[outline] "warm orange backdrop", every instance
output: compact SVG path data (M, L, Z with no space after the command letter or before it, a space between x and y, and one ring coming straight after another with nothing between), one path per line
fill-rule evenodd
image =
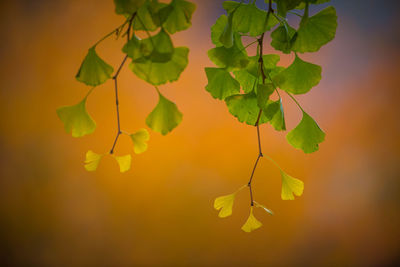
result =
M1 26L0 56L2 64L0 75L0 176L0 257L4 265L37 266L294 266L335 266L380 265L396 262L399 249L400 160L399 87L399 28L394 11L399 6L393 1L385 1L385 7L376 1L331 1L338 8L339 26L336 39L315 55L305 55L307 59L323 66L323 80L308 95L299 97L299 101L328 134L318 153L307 155L287 145L284 133L275 132L269 125L261 127L263 151L279 162L287 172L305 182L304 195L294 201L281 201L279 170L263 158L254 177L254 198L276 212L273 217L257 209L255 215L265 225L249 235L240 230L249 213L249 198L247 189L242 191L236 199L233 216L221 220L212 206L215 197L233 192L247 181L258 152L255 128L241 124L229 114L224 103L213 99L204 89L207 82L203 67L212 65L205 54L211 47L209 28L221 13L221 1L196 1L198 7L193 19L193 27L174 36L175 45L190 46L189 65L178 82L159 87L162 93L175 102L184 115L183 123L166 137L152 132L148 152L133 158L132 170L122 175L113 159L105 159L95 173L86 172L83 167L84 154L90 149L100 153L109 151L116 131L115 108L112 81L95 89L88 101L88 110L98 125L95 134L77 140L66 134L55 113L56 107L78 103L89 88L73 79L88 47L123 21L114 13L113 1L44 1L23 0L0 4ZM157 94L152 87L135 77L127 67L120 75L120 100L122 129L132 132L145 126L145 117L157 103ZM122 59L122 42L109 39L99 46L98 52L106 61L116 67ZM301 114L289 98L284 98L288 128L292 129L299 121ZM133 153L130 140L124 135L117 146L117 154ZM292 56L282 56L282 65L288 66Z

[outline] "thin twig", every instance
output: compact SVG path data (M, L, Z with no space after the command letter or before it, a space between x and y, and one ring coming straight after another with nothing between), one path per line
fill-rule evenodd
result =
M110 151L110 154L114 154L113 153L119 137L122 134L120 120L119 106L118 89L118 84L117 79L119 75L121 70L125 63L128 57L126 54L122 61L115 74L112 78L114 80L115 98L116 107L117 123L117 133ZM130 19L127 31L127 42L129 42L130 38L130 32L134 18L136 17L136 13L134 13Z

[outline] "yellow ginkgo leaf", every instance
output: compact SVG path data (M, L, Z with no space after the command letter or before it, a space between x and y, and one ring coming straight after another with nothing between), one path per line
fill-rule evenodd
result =
M250 210L250 214L247 220L244 225L243 225L241 229L246 232L252 232L252 231L257 229L261 227L262 225L262 223L255 218L253 214L253 207L251 207Z
M85 165L86 166L84 166L87 171L95 171L97 168L100 162L100 161L104 155L102 154L98 154L94 152L91 150L89 150L86 154Z
M147 150L148 146L146 142L149 140L150 136L147 130L145 129L141 129L136 132L130 135L131 138L134 146L134 151L137 155L138 154L145 152Z
M258 203L255 201L254 202L256 207L261 208L271 215L274 215L273 211L269 209L263 205Z
M223 218L231 215L232 213L232 211L234 200L236 193L233 193L233 194L222 196L215 199L214 203L214 207L216 210L220 210L219 214L217 215L221 218Z
M132 158L130 154L123 156L113 156L116 160L118 163L120 168L120 172L122 173L128 171L131 167L131 160Z
M297 196L301 196L303 192L304 187L304 183L301 180L294 178L282 171L281 172L282 181L282 185L281 198L284 200L294 200L294 198L293 194Z

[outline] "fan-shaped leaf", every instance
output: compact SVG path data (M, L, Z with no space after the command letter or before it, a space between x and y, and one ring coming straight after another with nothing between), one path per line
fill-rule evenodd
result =
M145 129L141 129L136 132L130 135L132 141L134 146L134 151L136 154L140 154L146 151L148 147L147 142L149 140L150 136L147 130Z
M104 155L105 154L98 154L94 152L91 150L89 150L86 154L85 165L86 166L84 166L87 171L95 171L97 168L100 162L100 161Z
M233 78L229 72L224 69L218 68L205 68L206 74L208 79L208 83L205 89L214 97L222 100L229 96L240 93L240 84Z
M297 196L301 196L303 192L304 188L304 183L300 180L292 177L281 170L282 185L281 198L284 200L294 200L294 198L293 194Z
M253 214L253 205L250 209L250 214L247 220L244 225L243 225L241 229L246 232L248 232L248 233L261 227L262 225L262 223L255 218Z

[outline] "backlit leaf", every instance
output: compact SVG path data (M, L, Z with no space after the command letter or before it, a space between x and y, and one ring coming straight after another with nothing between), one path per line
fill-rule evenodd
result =
M225 27L227 24L228 20L227 16L223 15L221 15L216 21L214 25L211 28L211 39L214 45L218 47L219 46L223 46L223 45L220 40L220 38L222 34L224 31Z
M255 218L253 214L253 206L251 206L250 210L250 214L247 220L244 225L243 225L241 229L246 232L248 232L248 233L261 227L262 225L262 223Z
M290 92L294 94L302 94L307 93L310 89L318 84L321 78L321 72L322 70L320 66L310 63L306 62L302 60L296 55L293 63L287 68L274 77L274 81L278 87L285 91Z
M277 50L287 54L291 52L291 47L292 49L293 42L292 38L296 32L293 28L288 25L284 25L286 26L280 26L275 29L271 34L271 46L275 48Z
M257 89L257 99L258 107L262 109L264 108L268 100L270 95L274 92L275 88L272 83L269 83L265 84L258 84Z
M96 86L101 84L110 79L113 72L113 68L100 58L95 51L95 47L91 47L88 51L88 53L82 63L76 77L77 80L91 86Z
M220 37L219 40L223 45L224 47L229 48L233 46L234 42L234 35L232 23L232 19L233 15L231 14L229 14L227 23L226 24Z
M113 156L119 165L120 169L120 172L123 173L127 171L131 168L131 160L132 158L130 154L123 156L117 156L113 155Z
M248 94L240 94L231 96L225 99L225 101L228 107L229 112L234 116L240 121L254 126L257 120L260 109L257 102L257 97L253 92ZM259 122L260 125L268 121L262 113Z
M303 111L303 116L301 122L291 131L287 134L286 138L289 143L294 147L302 150L306 153L311 153L316 151L320 148L318 144L324 141L325 137L325 133L320 129L318 125L307 113Z
M233 25L233 29L238 32L252 36L256 36L260 35L267 30L268 30L273 26L280 22L272 15L267 16L267 12L258 8L254 3L251 4L242 4L238 6L233 15L232 23Z
M183 0L171 0L173 1L166 7L159 12L163 13L167 13L167 15L162 15L166 18L163 24L163 28L171 34L176 33L174 32L185 30L191 26L191 19L192 15L196 8L196 4Z
M206 73L208 82L206 89L214 98L217 98L222 100L229 96L240 93L240 84L233 78L229 72L224 69L218 68L205 68Z
M85 165L86 166L84 166L87 171L95 171L97 168L100 162L100 161L104 155L105 154L98 154L94 152L91 150L89 150L86 154Z
M220 210L219 211L218 217L223 218L231 215L232 213L232 209L234 202L234 200L236 193L232 193L234 194L231 194L219 197L215 199L214 203L214 207L216 210Z
M128 57L135 61L136 60L143 57L144 55L142 51L143 51L140 40L134 35L124 46L122 49L122 51L128 55Z
M163 84L169 82L176 81L180 75L186 67L188 63L188 55L189 49L185 47L179 47L175 48L174 52L170 61L162 63L157 62L153 62L149 59L139 62L133 62L129 65L133 72L140 78L154 85L158 85Z
M136 132L130 135L132 141L134 146L134 151L136 154L140 154L146 151L148 147L147 142L149 140L150 136L147 130L145 129L141 129Z
M307 52L313 52L317 51L324 45L334 39L336 31L337 25L337 17L336 12L334 7L330 6L311 17L308 17L308 13L304 15L300 23L300 26L298 30L296 39L291 50L302 53Z
M268 119L269 123L273 126L275 130L279 131L283 131L286 130L285 120L284 116L284 112L281 99L277 100L279 101L271 101L269 100L266 106L263 110L264 116Z
M85 135L93 133L96 127L96 124L91 117L87 112L86 107L86 102L87 96L82 101L75 105L69 106L64 106L57 109L57 114L61 121L63 122L66 133L71 133L73 137L81 137Z
M164 135L171 131L178 125L179 125L182 120L182 113L178 110L176 105L172 102L166 98L159 92L159 101L157 105L149 115L146 119L146 123L153 131L158 132Z
M138 10L137 9L136 17L133 21L132 26L133 30L138 30L153 31L157 30L158 26L153 19L157 16L156 15L151 8L151 4L150 1L146 1L143 5L142 4Z
M281 198L284 200L294 200L294 195L299 196L301 196L303 192L304 188L304 183L300 180L292 177L281 170L282 185Z
M151 62L156 63L164 63L170 61L174 53L174 49L172 41L168 33L167 34L162 28L157 34L151 37L145 39L140 42L141 51L143 55L147 57Z

